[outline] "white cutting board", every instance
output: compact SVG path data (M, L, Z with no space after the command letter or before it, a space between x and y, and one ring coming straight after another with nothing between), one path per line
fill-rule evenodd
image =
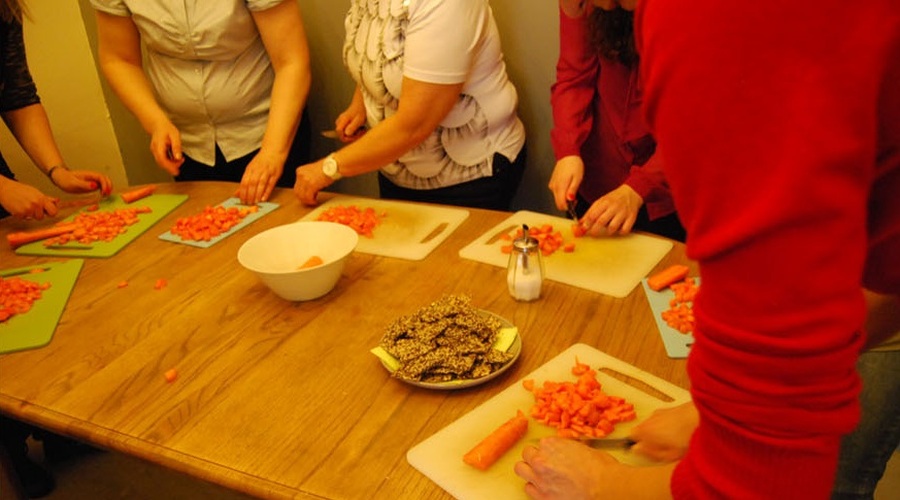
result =
M532 228L548 224L561 232L566 243L575 242L575 250L567 254L560 249L544 259L545 278L619 298L627 296L673 247L672 241L663 238L639 234L620 236L575 238L572 231L573 220L530 211L518 211L459 251L461 257L506 268L509 255L501 252L500 247L511 243L496 236L502 232L508 233L525 224Z
M353 205L362 210L371 207L379 214L384 214L380 224L374 229L372 237L360 236L356 251L372 254L411 260L422 260L450 235L469 215L468 210L459 208L390 200L344 196L339 195L332 198L304 216L301 220L316 220L320 214L334 206L349 206Z
M521 459L522 450L526 445L535 443L539 438L555 434L555 430L530 419L528 432L522 439L487 471L481 471L462 462L462 456L490 433L521 410L528 415L534 400L533 395L522 387L522 380L533 379L538 386L546 380L561 381L578 379L570 373L576 358L594 369L601 367L609 368L639 380L672 398L672 402L666 402L614 377L601 373L597 377L606 394L623 397L634 405L638 417L634 421L617 425L611 437L626 437L630 428L659 408L674 406L689 401L690 397L687 391L585 344L576 344L566 350L489 400L409 450L406 457L410 464L453 496L461 500L508 499L525 499L524 482L513 471L514 464ZM646 465L648 461L626 451L612 451L613 455L621 461L637 465Z

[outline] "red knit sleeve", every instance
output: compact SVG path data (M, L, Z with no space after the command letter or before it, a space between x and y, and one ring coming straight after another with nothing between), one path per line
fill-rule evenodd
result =
M899 145L886 143L881 98L887 84L885 66L899 63L894 52L900 30L896 6L889 0L876 0L848 8L834 0L767 1L744 3L697 0L686 10L680 1L643 0L638 17L639 44L646 86L645 108L680 215L689 235L688 254L700 263L702 288L695 304L696 340L688 362L693 397L702 418L686 456L676 469L671 484L675 498L829 498L841 435L853 429L858 417L856 363L865 311L860 287L868 251L870 188L885 178L877 161ZM894 213L884 225L897 227L899 214ZM897 259L879 264L897 270Z
M551 131L551 141L556 159L573 155L580 155L580 149L591 129L592 123L592 109L591 105L597 86L599 67L596 54L588 45L588 35L585 17L571 18L559 10L560 53L556 70L556 80L551 89L551 101L554 125Z

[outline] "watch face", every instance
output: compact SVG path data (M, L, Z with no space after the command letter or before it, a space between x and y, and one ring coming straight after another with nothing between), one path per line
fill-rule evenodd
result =
M340 176L336 160L331 156L329 156L324 160L322 169L324 174L332 179L336 179L340 178Z

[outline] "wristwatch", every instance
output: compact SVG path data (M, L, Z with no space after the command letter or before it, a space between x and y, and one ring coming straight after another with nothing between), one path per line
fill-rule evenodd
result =
M337 162L333 154L329 154L324 160L322 166L322 170L325 175L333 180L338 180L342 178L342 176L339 170Z

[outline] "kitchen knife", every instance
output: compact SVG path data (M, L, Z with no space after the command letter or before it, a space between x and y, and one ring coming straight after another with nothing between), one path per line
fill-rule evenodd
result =
M0 278L8 278L16 276L24 275L29 274L39 274L50 270L49 266L44 268L31 268L21 269L16 271L6 272L0 272Z
M590 447L598 449L620 449L627 450L631 448L636 442L629 438L581 438L578 440Z

